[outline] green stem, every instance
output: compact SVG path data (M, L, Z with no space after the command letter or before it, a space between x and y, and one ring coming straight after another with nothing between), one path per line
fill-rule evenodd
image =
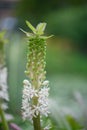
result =
M35 118L34 116L33 121L34 130L41 130L40 119L40 115L39 115Z
M33 117L33 124L34 130L42 130L41 127L40 119L40 115L39 113L37 117L37 114L36 117ZM35 96L33 99L33 104L37 106L38 100L37 96L36 98ZM35 82L34 81L34 83L35 83Z
M9 128L7 122L5 118L3 109L2 109L0 105L0 114L2 122L3 128L5 130L9 130Z

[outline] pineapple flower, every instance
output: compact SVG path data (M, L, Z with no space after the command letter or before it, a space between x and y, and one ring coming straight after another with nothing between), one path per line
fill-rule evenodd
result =
M5 31L1 31L0 34L0 108L3 112L4 110L4 116L7 121L9 121L13 119L13 116L9 114L6 113L6 111L8 108L8 104L7 103L9 100L8 90L7 81L7 67L5 67L5 63L4 48L4 43L7 43L8 42L6 38L5 39L5 34L6 32ZM2 117L0 115L0 123L2 121Z
M48 85L49 83L48 81L44 81L43 83L43 87L38 90L36 90L33 88L32 88L31 84L28 80L24 80L23 82L24 86L23 93L22 99L23 97L22 104L22 115L24 120L27 119L28 119L32 120L34 116L35 117L39 115L40 112L40 115L43 115L47 117L50 112L49 113L48 107L48 103L49 89ZM32 99L35 97L39 98L38 99L38 104L36 105L32 105Z
M1 65L0 70L0 98L1 104L0 102L0 107L5 111L8 109L8 104L7 103L9 100L8 92L7 79L7 68L6 67L2 67ZM5 112L5 117L7 121L9 121L13 119L13 116L9 114L8 114ZM0 117L0 121L1 123L1 119Z
M38 123L40 126L40 120L42 116L46 116L46 118L49 114L50 113L48 107L48 103L49 89L51 89L47 86L49 86L49 82L50 81L46 80L46 73L45 69L46 63L45 59L46 57L46 45L47 47L46 39L47 39L53 36L43 36L46 25L46 23L41 23L36 26L36 28L33 27L30 22L26 21L27 26L31 29L33 33L30 33L25 31L21 29L21 31L22 31L26 34L27 38L28 45L27 60L26 69L25 74L28 76L29 80L25 79L23 82L24 88L23 87L22 104L22 115L24 120L28 119L29 120L35 124L37 121L38 119ZM44 130L48 130L50 129L48 126L44 128Z

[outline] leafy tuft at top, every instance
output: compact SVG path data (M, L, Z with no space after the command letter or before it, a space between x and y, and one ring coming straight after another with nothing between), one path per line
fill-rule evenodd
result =
M32 26L32 24L28 21L26 21L27 26L32 30L34 34L39 35L43 35L44 34L45 26L46 28L46 23L39 23L36 27L36 28Z
M27 32L20 28L21 31L24 32L28 37L32 36L31 37L34 35L39 36L44 39L47 39L53 36L53 35L46 37L47 36L42 36L44 33L44 31L46 27L46 23L45 22L41 23L39 23L36 27L36 28L28 21L26 21L27 26L31 29L33 33L31 33Z

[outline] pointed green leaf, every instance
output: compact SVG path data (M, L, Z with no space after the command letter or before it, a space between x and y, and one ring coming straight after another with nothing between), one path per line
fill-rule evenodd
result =
M44 34L44 31L46 27L46 23L39 23L36 28L38 34L40 35Z
M41 38L46 39L53 37L53 35L49 35L51 36L40 36Z
M36 33L36 29L33 27L29 21L26 21L27 26L34 32L32 33Z
M33 35L32 33L27 32L20 28L19 29L29 37Z
M19 28L22 32L26 34L28 32L25 31L21 28Z

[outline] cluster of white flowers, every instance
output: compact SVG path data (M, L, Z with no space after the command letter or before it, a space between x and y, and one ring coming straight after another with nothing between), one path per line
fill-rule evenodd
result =
M2 67L1 69L0 67L0 99L2 100L9 101L8 91L7 88L8 90L7 83L7 68L6 67ZM4 103L3 105L2 103L2 108L5 109L9 108L6 106L8 105Z
M2 66L0 66L0 100L2 101L0 105L3 110L6 111L8 108L8 104L7 103L9 100L8 92L7 79L7 68ZM11 120L13 119L13 116L9 114L8 115L5 111L5 116L6 120L10 121ZM0 120L1 122L1 117Z
M49 125L45 127L44 130L50 130L51 128Z
M49 81L44 81L42 85L42 89L41 87L39 90L35 90L31 85L31 84L28 80L24 80L23 83L24 85L22 101L22 115L24 120L27 119L33 120L32 119L32 118L38 116L38 114L48 116L49 112L48 109L48 102L49 90L49 86L48 88ZM32 99L33 97L37 97L38 101L37 105L33 105L32 103Z

